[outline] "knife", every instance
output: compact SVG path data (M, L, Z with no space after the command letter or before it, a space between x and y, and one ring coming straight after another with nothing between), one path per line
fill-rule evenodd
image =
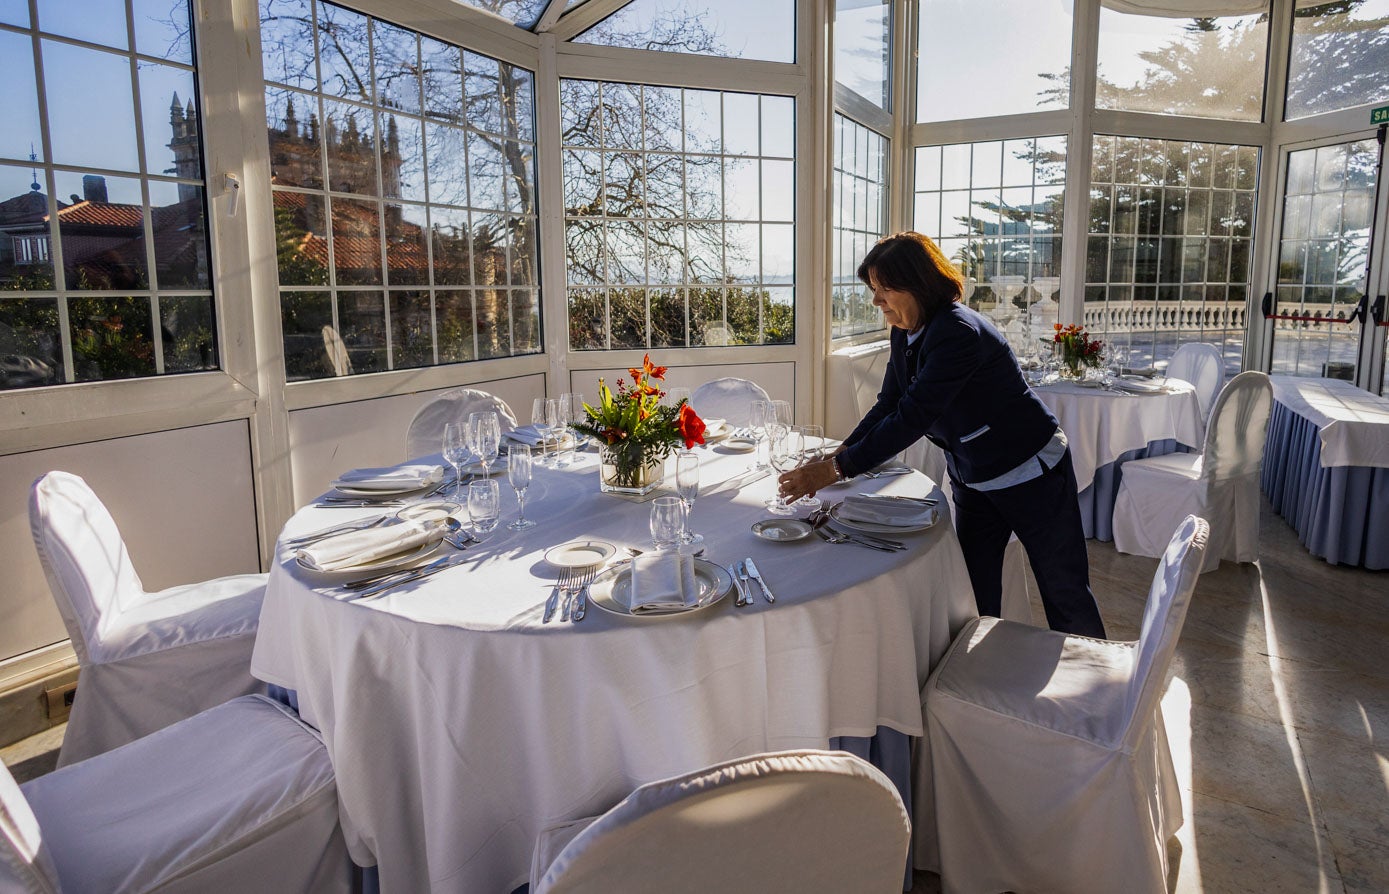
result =
M376 585L355 595L354 599L358 601L379 595L402 585L422 579L447 569L470 561L472 557L468 557L446 564L433 563L417 570L404 577Z
M751 603L748 591L747 573L741 560L732 566L731 571L735 586L739 594L734 606L740 607Z
M744 566L745 570L752 578L756 580L763 593L766 600L769 604L775 602L775 597L766 584L762 576L758 570L753 559L749 557L744 560Z
M423 566L406 569L398 569L353 580L342 585L344 589L355 590L366 588L383 582L393 577L400 576L406 576L415 572L429 570L447 563L454 555L445 555Z

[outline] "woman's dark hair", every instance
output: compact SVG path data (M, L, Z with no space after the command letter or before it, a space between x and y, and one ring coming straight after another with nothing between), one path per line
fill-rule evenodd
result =
M963 294L964 277L931 239L915 232L908 231L887 236L879 240L864 258L857 270L857 277L868 285L870 271L874 274L880 287L908 292L915 298L921 313L921 322L926 322L941 308L959 299Z

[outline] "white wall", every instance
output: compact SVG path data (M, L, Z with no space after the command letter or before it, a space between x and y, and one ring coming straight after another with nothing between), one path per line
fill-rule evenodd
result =
M796 363L784 362L754 362L739 364L684 366L670 366L662 388L685 387L692 391L700 385L718 378L731 376L749 379L760 385L771 398L790 401L796 407L797 388ZM570 369L570 390L583 393L587 402L596 401L599 377L605 378L610 387L615 389L618 377L630 380L628 369L624 367L604 369ZM521 422L529 422L529 407L527 403ZM810 384L808 379L801 383L805 393L809 393ZM570 355L571 364L575 355Z
M0 567L5 569L5 586L0 589L0 661L68 638L33 547L28 518L28 502L31 483L49 470L65 470L82 476L107 506L121 531L136 567L148 591L228 574L259 571L248 423L240 420L0 456Z

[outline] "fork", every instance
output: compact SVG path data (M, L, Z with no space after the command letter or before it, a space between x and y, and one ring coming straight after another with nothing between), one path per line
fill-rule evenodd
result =
M546 602L543 614L542 623L548 623L553 619L561 592L567 587L573 577L572 569L564 568L556 581Z
M590 586L596 575L598 570L596 566L591 566L582 573L578 588L578 593L570 617L571 622L580 622L585 617L589 590Z

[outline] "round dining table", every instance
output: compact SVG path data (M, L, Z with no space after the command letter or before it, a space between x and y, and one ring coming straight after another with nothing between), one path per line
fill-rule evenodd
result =
M923 735L919 689L956 634L975 613L972 590L944 499L936 525L901 537L908 549L886 552L811 538L770 543L751 532L775 489L775 477L748 472L752 457L716 447L699 448L702 494L694 504L690 527L703 536L704 559L725 567L750 556L777 598L735 607L736 592L703 609L671 616L636 616L606 612L594 598L582 622L542 619L559 571L543 558L556 545L584 537L612 544L619 562L631 547L650 550L647 501L599 493L596 454L580 452L568 468L538 468L525 507L534 528L508 530L517 503L503 480L503 525L457 554L462 563L372 599L353 599L337 579L308 572L283 545L270 572L251 669L259 679L295 691L301 716L322 733L336 773L343 827L354 861L378 868L382 892L507 892L527 881L535 836L547 824L600 814L642 784L732 758L781 749L827 747L848 737ZM853 482L821 492L837 501L858 490L940 498L931 479L916 474ZM314 507L302 508L287 524L281 540L382 510ZM927 793L915 793L917 865L929 868L935 850Z

